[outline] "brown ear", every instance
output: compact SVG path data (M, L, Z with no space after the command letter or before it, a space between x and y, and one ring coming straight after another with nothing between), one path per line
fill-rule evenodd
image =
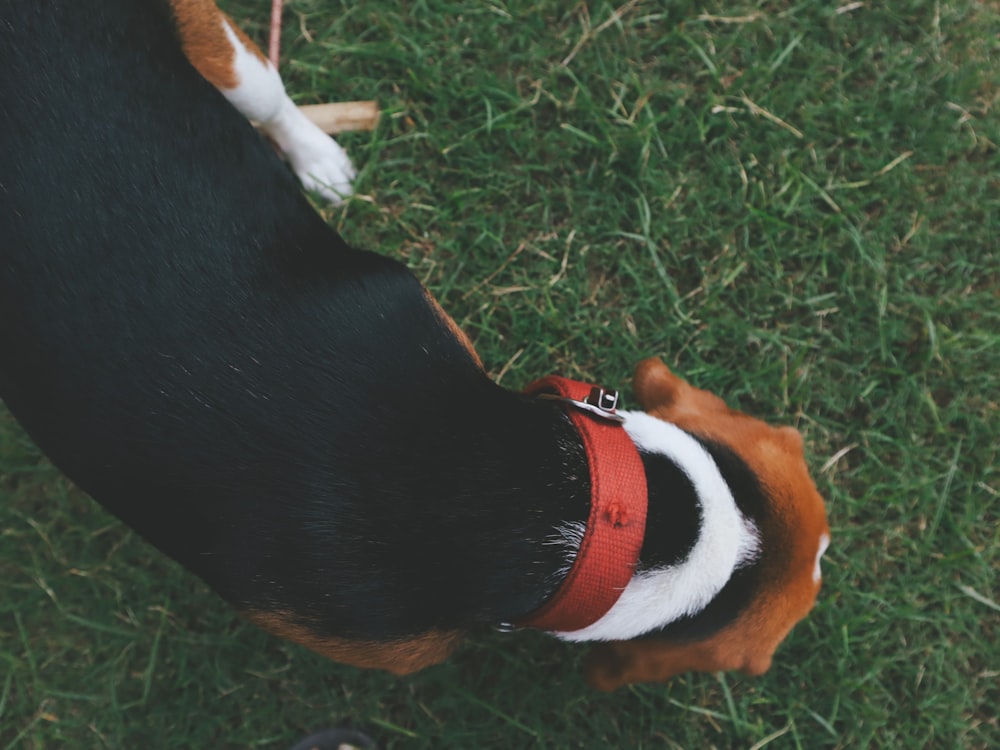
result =
M796 428L788 426L777 427L777 433L787 447L794 453L802 454L804 450L803 438L800 432Z
M734 634L724 632L705 641L685 643L660 642L652 639L601 643L595 645L587 655L584 662L584 673L589 684L599 690L610 691L627 684L650 682L663 682L681 673L739 670L749 675L761 675L770 668L774 646L766 641L754 644L755 648L748 648L745 640Z
M641 408L648 411L660 406L668 405L676 399L678 387L684 382L674 375L664 363L658 358L654 357L640 361L636 367L633 378L633 390L636 398Z
M640 683L663 682L679 674L690 672L707 672L731 669L734 665L722 663L713 658L711 651L698 643L679 645L647 641L612 642L596 644L587 655L584 662L584 672L588 683L597 690L610 691L627 684Z

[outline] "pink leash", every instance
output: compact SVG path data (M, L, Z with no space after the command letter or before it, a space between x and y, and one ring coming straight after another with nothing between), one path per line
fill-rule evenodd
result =
M282 20L283 0L272 0L272 5L270 25L269 52L269 59L276 69L279 63L280 49L280 39Z

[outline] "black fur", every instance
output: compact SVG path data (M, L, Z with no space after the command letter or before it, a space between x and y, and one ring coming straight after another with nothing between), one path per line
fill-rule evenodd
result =
M439 318L418 281L398 262L350 247L318 218L275 153L183 57L165 0L0 0L0 352L0 396L36 442L68 476L148 540L206 580L220 595L246 610L286 612L319 634L379 640L522 618L554 593L565 552L546 542L559 524L588 518L590 485L581 442L561 406L513 394L493 384ZM642 566L670 565L688 555L701 518L690 482L665 458L644 456L652 496ZM725 588L719 605L664 632L716 626L735 602Z
M415 278L397 262L349 247L311 210L290 173L251 127L183 58L164 1L4 0L0 25L0 127L6 142L0 153L0 396L42 449L83 489L241 608L291 612L323 634L379 639L524 616L552 593L561 552L541 542L559 522L586 518L590 488L578 439L558 407L528 400L494 386L438 318Z
M702 523L702 508L695 489L689 478L679 466L662 454L640 452L646 476L648 496L646 531L637 569L642 571L679 564L688 557L698 539Z

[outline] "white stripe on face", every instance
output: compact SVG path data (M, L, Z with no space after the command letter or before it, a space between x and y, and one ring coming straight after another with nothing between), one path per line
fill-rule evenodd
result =
M731 491L711 456L694 438L674 425L640 412L624 411L625 429L641 450L666 456L685 472L700 501L702 520L698 538L688 557L676 565L642 572L634 576L618 601L600 620L582 630L555 634L561 639L571 641L606 640L626 640L662 627L684 616L699 612L714 598L730 579L734 571L756 558L760 545L758 533L752 522L739 511Z

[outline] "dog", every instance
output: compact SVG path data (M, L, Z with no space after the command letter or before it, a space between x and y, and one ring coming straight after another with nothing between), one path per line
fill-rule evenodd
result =
M542 629L564 640L597 644L584 663L589 683L604 690L692 671L767 671L778 644L814 604L821 581L820 560L830 539L824 504L807 470L800 433L753 419L678 378L657 358L639 363L632 382L642 412L619 409L615 393L552 375L517 393L492 383L468 338L403 264L349 246L314 212L292 174L245 118L261 122L306 186L335 201L349 193L353 167L341 148L298 116L274 70L250 41L209 0L8 0L0 6L0 126L6 137L0 156L0 397L37 445L70 479L161 551L191 570L253 623L339 662L407 674L444 660L468 632L487 626Z

